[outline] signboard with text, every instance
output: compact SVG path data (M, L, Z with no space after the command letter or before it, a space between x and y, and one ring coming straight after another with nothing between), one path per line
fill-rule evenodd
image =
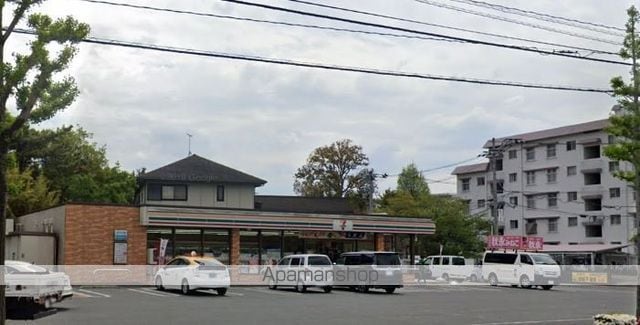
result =
M337 232L315 231L302 231L299 235L300 238L317 239L358 239L363 240L367 239L367 233L361 232Z
M527 250L538 251L543 249L543 237L536 237L514 236L488 236L487 241L487 249L504 249L523 250Z

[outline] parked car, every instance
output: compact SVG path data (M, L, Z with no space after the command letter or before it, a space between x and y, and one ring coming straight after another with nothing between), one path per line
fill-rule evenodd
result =
M346 286L361 292L368 292L369 289L383 289L390 294L394 292L398 288L403 288L403 277L401 263L398 254L394 252L374 251L363 251L357 252L342 253L336 263L336 277L333 284L337 285ZM340 276L342 274L349 274L350 269L353 270L366 272L375 275L375 279L371 277L353 279L349 278L345 279Z
M559 284L561 275L561 270L559 266L550 255L541 253L521 252L505 252L485 252L483 259L483 273L487 278L490 284L493 286L503 283L515 286L519 285L524 288L530 288L533 286L539 286L545 290L549 290L555 285Z
M52 272L43 267L26 262L20 261L6 260L4 264L4 277L7 301L7 309L12 310L23 308L31 308L36 307L42 309L49 309L53 304L74 296L70 282L69 276L62 272Z
M463 256L443 255L436 255L432 256L428 256L425 262L428 270L427 274L433 278L440 278L445 281L456 280L462 281L470 278L473 274L473 266L467 265Z
M180 256L171 260L164 266L159 269L154 277L155 281L155 285L158 290L171 289L180 289L181 293L188 294L195 290L202 289L215 289L218 295L225 295L230 285L230 276L228 268L223 264L214 258L210 257L194 257Z
M325 293L331 293L333 285L333 266L330 259L327 255L313 254L297 254L283 257L270 271L268 282L268 288L274 290L278 287L288 286L293 287L299 292L303 293L310 287L317 287L322 288ZM295 275L289 278L288 274Z

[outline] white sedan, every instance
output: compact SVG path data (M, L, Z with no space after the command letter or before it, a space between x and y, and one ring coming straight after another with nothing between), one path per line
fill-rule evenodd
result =
M164 266L159 269L155 276L155 285L158 290L171 289L179 289L184 294L188 294L194 290L201 289L215 289L218 295L225 295L230 285L230 276L228 268L223 264L214 258L206 257L194 257L180 256L171 260Z

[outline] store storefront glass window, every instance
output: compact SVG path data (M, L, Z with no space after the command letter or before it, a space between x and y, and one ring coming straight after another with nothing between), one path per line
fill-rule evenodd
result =
M304 253L304 244L302 239L298 231L284 231L284 255L300 254Z
M183 255L188 256L192 254L199 256L202 254L201 247L201 229L188 229L176 228L175 232L176 242L176 255Z
M147 231L147 264L164 265L167 261L173 257L172 228L149 228ZM165 240L165 244L164 248L165 252L164 256L159 256L161 244L161 240Z
M259 250L258 239L258 231L248 231L240 230L240 256L239 265L258 265L258 254Z
M281 232L276 230L275 231L267 230L262 230L261 233L262 252L261 257L262 261L262 265L274 265L281 257Z
M205 257L213 257L225 264L229 264L229 231L225 229L204 229L204 243L203 251Z

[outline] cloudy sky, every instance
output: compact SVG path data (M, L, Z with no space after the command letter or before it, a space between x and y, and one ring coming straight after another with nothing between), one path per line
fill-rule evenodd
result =
M292 194L293 175L313 149L347 137L363 147L376 171L395 174L412 161L424 170L477 157L486 139L604 118L615 101L605 94L499 87L316 70L87 44L83 44L68 73L75 77L82 93L74 105L40 126L57 127L66 124L80 125L94 134L94 141L106 145L111 162L119 161L126 169L155 168L187 156L187 133L193 134L192 152L268 180L268 184L257 190L262 194ZM570 59L476 45L305 29L110 6L73 0L49 0L37 10L56 17L71 15L91 25L93 37L240 54L410 72L537 83L607 88L611 76L628 74L625 66ZM409 0L312 0L338 6L462 28L614 52L619 46L467 14ZM569 0L504 1L486 0L495 3L597 23L623 27L631 1ZM208 0L142 1L126 0L134 4L281 21L370 30L363 27ZM263 3L420 30L502 43L557 48L420 25L332 11L279 0L255 0ZM475 7L448 0L433 1L516 19L543 26L618 41L622 38ZM430 184L433 192L456 192L450 168L424 174L426 178L445 181ZM30 38L15 34L9 44L10 51L19 51ZM380 182L380 189L395 187L395 177ZM611 56L593 54L589 57L617 59Z

